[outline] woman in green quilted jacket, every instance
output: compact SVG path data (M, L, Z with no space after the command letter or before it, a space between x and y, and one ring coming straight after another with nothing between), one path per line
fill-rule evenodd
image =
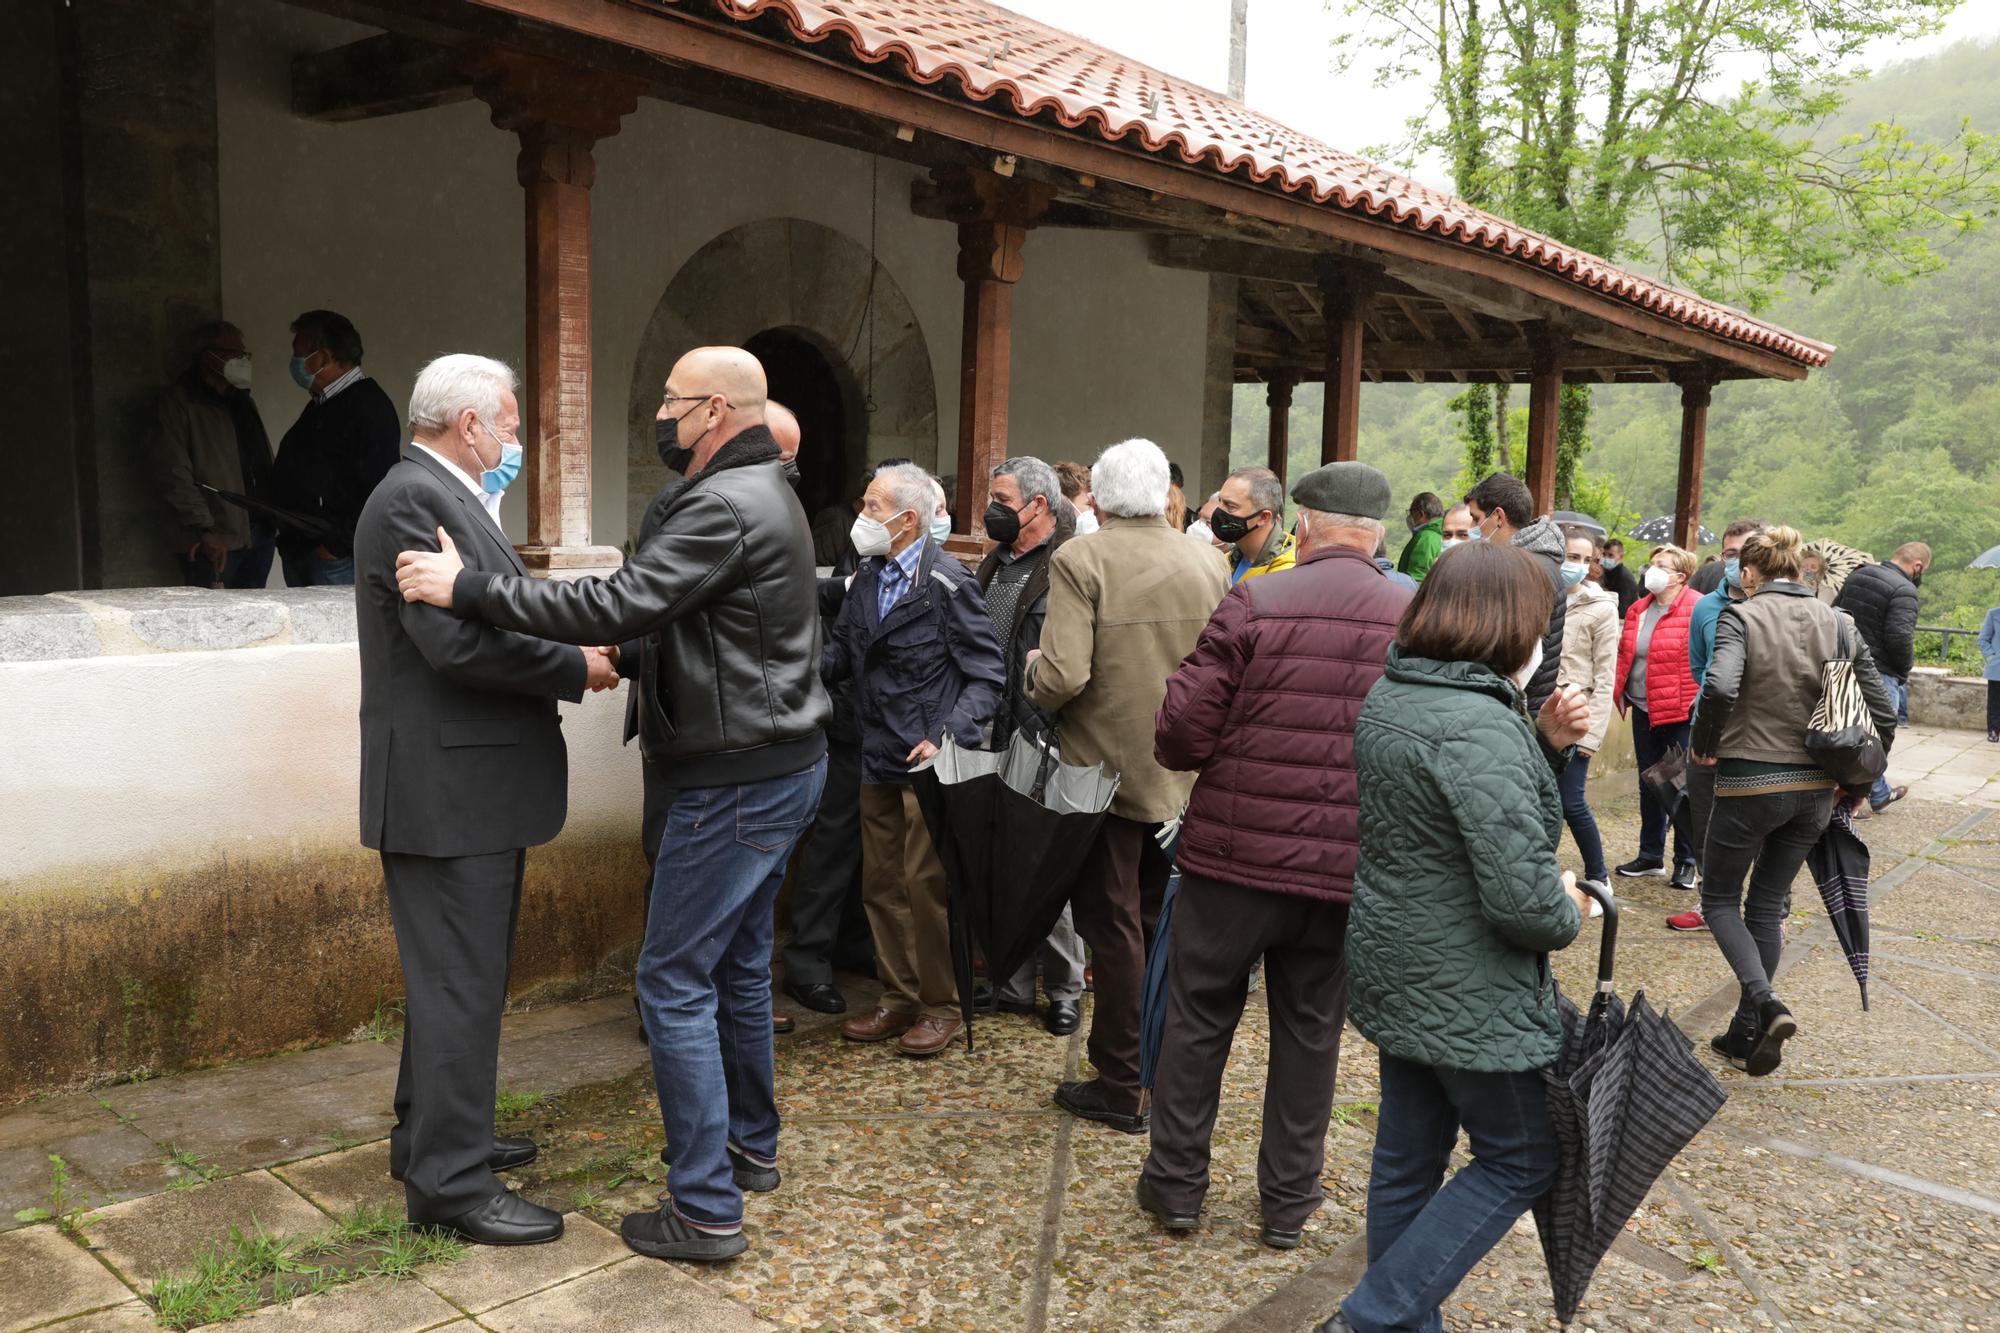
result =
M1368 1271L1320 1333L1442 1330L1441 1303L1546 1188L1556 1163L1539 1071L1557 1057L1561 1035L1547 955L1575 938L1588 901L1555 859L1562 823L1557 785L1526 711L1522 687L1533 676L1549 611L1548 576L1532 555L1500 544L1473 544L1448 553L1432 568L1401 624L1383 676L1363 705L1354 733L1361 806L1361 844L1347 939L1350 1015L1380 1052L1381 1098L1367 1209ZM1472 1161L1444 1181L1460 1128L1469 1136Z

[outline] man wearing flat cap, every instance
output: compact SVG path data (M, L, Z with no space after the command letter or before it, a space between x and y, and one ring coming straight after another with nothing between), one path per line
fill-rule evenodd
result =
M1344 935L1360 836L1352 730L1412 593L1385 575L1374 558L1392 500L1384 474L1361 463L1339 461L1302 476L1290 491L1297 513L1297 567L1236 583L1170 681L1156 721L1155 756L1167 770L1199 771L1177 845L1182 882L1171 933L1167 1019L1152 1102L1151 1149L1137 1186L1138 1203L1170 1231L1198 1228L1223 1074L1254 964L1263 959L1272 1030L1258 1171L1264 1244L1289 1250L1323 1200L1320 1182L1345 1006Z

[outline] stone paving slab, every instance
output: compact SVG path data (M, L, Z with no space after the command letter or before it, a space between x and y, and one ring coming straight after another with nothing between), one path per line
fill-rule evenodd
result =
M1773 1136L1984 1195L2000 1204L2000 1154L1978 1130L2000 1131L2000 1081L1961 1081L1897 1085L1786 1089L1783 1095L1746 1095L1733 1098L1722 1121L1729 1129Z
M51 1153L64 1158L73 1187L84 1191L93 1205L115 1202L164 1189L175 1176L159 1146L131 1127L122 1126L92 1108L96 1117L70 1127L78 1132L62 1133L41 1143L0 1150L0 1233L20 1224L13 1217L18 1209L45 1205L52 1183Z
M51 1327L51 1333L158 1333L159 1327L151 1308L142 1301L134 1300L125 1304L57 1324Z
M83 1248L46 1223L19 1229L0 1237L0 1333L10 1333L52 1320L129 1302L133 1293Z
M280 1305L267 1307L233 1327L260 1333L411 1333L455 1324L469 1331L473 1326L459 1311L418 1281L373 1280L336 1287L326 1292L298 1298Z
M551 1093L616 1078L649 1061L647 1046L638 1036L637 1019L627 997L623 1011L592 1024L538 1032L522 1040L510 1040L503 1045L499 1063L499 1083L505 1089Z
M376 1206L401 1216L406 1204L404 1188L389 1175L389 1143L385 1140L288 1163L273 1171L322 1209L337 1217L348 1217L364 1205Z
M206 1081L185 1095L151 1101L134 1113L136 1124L154 1140L193 1152L204 1164L229 1172L265 1167L385 1135L393 1125L394 1064L288 1085L246 1088L225 1080Z
M606 1330L645 1329L652 1333L765 1333L778 1327L716 1292L713 1287L659 1261L631 1256L622 1262L484 1314L479 1323L497 1333L600 1333Z
M88 1233L93 1246L116 1270L142 1289L158 1278L192 1263L195 1257L226 1236L231 1226L246 1232L259 1225L270 1234L316 1234L331 1227L331 1219L267 1171L257 1171L182 1190L173 1190L102 1209Z
M566 1214L564 1236L550 1244L509 1247L473 1246L467 1257L420 1272L421 1282L446 1300L475 1315L632 1256L620 1238L582 1215Z
M1775 991L1797 1017L1800 1033L1784 1047L1783 1077L1794 1079L1930 1074L1993 1068L1992 1056L1939 1027L1936 1020L1896 1000L1882 985L1871 988L1871 1009L1865 1013L1860 1010L1858 987L1836 946L1830 944L1779 978ZM1716 1067L1726 1089L1748 1078L1723 1066L1707 1047L1707 1032L1696 1033L1698 1056Z

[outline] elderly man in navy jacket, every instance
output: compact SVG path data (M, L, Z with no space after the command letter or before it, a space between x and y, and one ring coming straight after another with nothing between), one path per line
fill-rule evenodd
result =
M1322 1203L1321 1176L1345 1006L1344 933L1358 850L1358 795L1352 729L1412 594L1387 576L1373 558L1391 500L1387 478L1364 463L1331 463L1302 477L1291 490L1299 511L1297 567L1238 583L1224 599L1193 650L1170 680L1156 722L1155 755L1165 769L1200 772L1181 829L1178 853L1182 882L1171 934L1170 993L1152 1108L1151 1150L1137 1187L1138 1202L1171 1232L1198 1227L1223 1073L1253 967L1263 958L1272 1020L1259 1172L1264 1244L1286 1250L1299 1244L1304 1222Z
M932 478L919 466L904 464L880 468L870 482L852 532L854 547L863 558L824 651L824 676L829 683L853 677L862 748L861 795L864 903L875 940L883 996L875 1012L844 1022L842 1036L860 1042L896 1040L901 1054L926 1057L943 1051L960 1026L950 948L944 878L911 785L910 768L933 756L948 734L962 747L979 748L1001 701L1006 672L978 584L971 571L939 549L929 532L935 505Z

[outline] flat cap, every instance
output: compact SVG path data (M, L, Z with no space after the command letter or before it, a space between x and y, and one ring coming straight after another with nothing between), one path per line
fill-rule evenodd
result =
M1291 499L1299 506L1327 513L1344 514L1381 520L1392 505L1389 481L1381 471L1360 462L1334 462L1315 469L1299 478L1290 488Z

